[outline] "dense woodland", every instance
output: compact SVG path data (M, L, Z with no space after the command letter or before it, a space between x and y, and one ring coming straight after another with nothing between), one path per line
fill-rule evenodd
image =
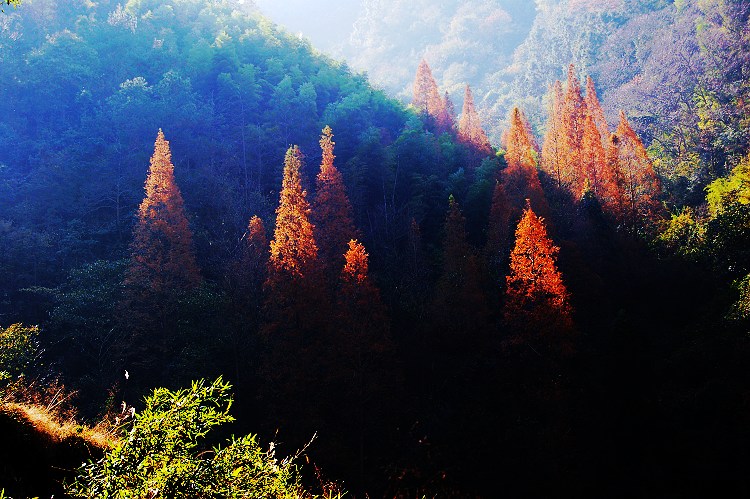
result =
M487 79L475 101L475 73L464 76L460 96L433 73L430 51L391 64L413 68L408 103L395 100L353 71L264 19L250 2L196 0L64 2L26 0L0 14L0 291L0 397L20 401L20 394L65 386L80 421L116 420L114 451L66 479L67 495L86 498L128 489L134 497L249 497L243 488L266 484L258 496L303 497L299 484L327 498L346 491L350 497L667 496L709 495L720 486L748 492L750 309L750 47L749 6L743 1L616 2L597 11L578 1L539 2L532 26L514 54L519 70L504 92L502 130L489 126ZM63 486L25 480L6 456L0 466L0 487L13 496L63 494ZM145 476L176 456L186 460L179 482ZM299 470L289 461L274 462L274 450L298 457ZM12 436L3 431L0 453L10 456ZM469 53L475 71L493 72ZM125 475L137 467L142 483ZM211 437L209 428L231 422Z

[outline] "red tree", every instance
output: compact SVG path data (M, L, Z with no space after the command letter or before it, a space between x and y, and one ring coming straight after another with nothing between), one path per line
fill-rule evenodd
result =
M454 105L447 91L444 94L443 105L437 118L437 123L439 131L443 133L454 133L456 128L456 117Z
M613 144L616 148L616 166L613 157L610 162L612 167L616 168L616 177L621 211L618 218L633 230L637 230L651 222L658 216L660 209L658 198L660 194L660 183L642 142L630 125L624 112L620 111L620 119Z
M539 212L546 213L549 208L538 176L536 155L531 138L521 116L519 108L514 108L511 115L511 124L507 136L506 152L505 156L507 167L502 173L503 187L512 207L519 214L525 199L530 199L532 207Z
M194 288L200 283L200 276L192 246L192 235L185 212L183 199L174 178L174 171L169 144L160 128L157 135L154 152L150 162L150 168L145 184L145 197L139 207L137 224L134 229L134 239L130 246L131 258L125 282L127 286L159 293L167 293Z
M592 118L599 132L602 143L603 143L609 138L609 128L602 108L595 89L595 85L593 79L589 76L587 76L585 102L588 113Z
M580 153L582 166L585 177L585 189L590 189L594 195L601 199L602 194L611 188L607 185L614 181L606 167L605 152L601 141L601 137L591 114L587 114L585 118L584 131ZM579 199L583 193L579 191L578 195Z
M567 153L563 119L564 113L564 96L561 82L558 79L552 87L552 101L542 149L541 168L555 183L560 188L569 186L572 181L570 170L567 164Z
M516 230L516 243L511 253L510 272L506 279L506 287L504 317L515 330L520 339L529 337L541 340L549 345L557 344L562 338L556 339L548 335L558 332L563 332L572 330L571 308L569 302L569 295L556 264L559 248L555 246L547 234L542 218L537 217L531 208L527 206Z
M430 68L426 60L422 59L417 70L413 86L413 96L412 105L420 112L428 114L439 122L441 116L445 111L445 104L441 98L438 86L433 76Z
M334 145L332 129L327 126L323 130L320 142L322 153L322 160L316 183L316 196L313 203L312 218L315 225L315 237L319 250L319 259L323 269L329 277L330 282L335 282L335 278L343 264L343 256L349 240L358 236L352 218L352 208L347 196L341 173L334 165Z
M274 232L274 237L270 244L269 279L274 279L283 275L294 277L303 277L316 265L318 249L314 236L314 227L310 220L310 209L307 199L307 192L303 190L301 180L302 154L297 145L289 148L286 154L279 205L276 211L276 224Z
M459 122L458 135L459 140L473 148L482 154L487 155L491 154L492 150L489 140L481 125L480 119L475 107L472 93L469 85L466 85L462 114Z
M564 162L570 181L568 187L573 196L579 196L584 186L586 175L581 159L581 153L585 122L585 118L587 111L585 102L581 92L580 83L575 74L575 67L571 64L568 69L568 78L564 104L562 124L563 122L564 152L566 158Z

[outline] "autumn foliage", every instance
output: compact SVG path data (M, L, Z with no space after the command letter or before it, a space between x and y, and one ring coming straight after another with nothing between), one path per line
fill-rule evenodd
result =
M504 314L507 322L515 328L517 336L539 338L548 344L556 342L549 335L566 332L572 328L571 307L569 301L569 294L564 284L556 262L559 249L548 236L543 219L538 217L531 208L527 206L516 230L516 241L510 257L510 273L506 279L506 289Z
M138 210L138 220L134 230L134 237L131 247L131 260L126 279L124 284L137 288L145 288L154 292L169 292L194 288L200 283L200 276L192 246L192 235L185 212L183 199L174 177L174 172L169 144L160 128L158 133L148 175L145 184L145 196Z
M482 127L479 115L475 107L473 96L469 85L466 85L462 112L458 128L458 137L460 141L472 147L480 153L485 154L490 154L492 150L488 137Z
M342 176L338 169L334 165L334 145L332 129L326 126L322 133L320 144L322 151L322 160L316 183L316 194L313 204L311 217L315 225L315 236L319 249L319 258L322 266L333 283L344 262L343 255L346 250L348 241L357 236L352 217L352 208L348 198Z
M276 224L273 238L270 244L269 275L274 276L281 274L297 277L303 277L316 262L318 250L314 235L314 227L310 220L310 208L307 198L307 194L302 185L301 178L302 154L297 145L288 149L285 158L279 205L276 210Z
M511 117L510 129L507 134L505 156L507 167L502 173L503 189L509 200L512 207L516 213L520 213L524 200L530 200L531 206L539 212L546 213L548 206L539 178L537 168L537 155L533 145L533 140L518 108L514 108Z
M413 86L413 96L412 105L419 111L436 118L440 115L444 108L438 87L431 70L426 60L422 59L417 70Z

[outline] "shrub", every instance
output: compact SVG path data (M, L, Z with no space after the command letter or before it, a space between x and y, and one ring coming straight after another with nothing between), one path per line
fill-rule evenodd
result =
M224 447L205 448L204 438L215 427L234 420L229 412L232 402L229 385L220 378L209 384L202 380L192 383L191 388L174 391L158 387L145 400L146 408L133 416L123 425L121 441L97 461L84 465L80 470L78 479L68 487L68 493L76 497L128 498L290 498L304 496L294 458L276 459L272 443L268 451L261 450L255 436L249 435L238 439L233 437Z

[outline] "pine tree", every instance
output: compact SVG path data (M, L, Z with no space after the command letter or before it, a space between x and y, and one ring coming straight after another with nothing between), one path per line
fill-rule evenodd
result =
M511 114L511 125L507 135L507 141L505 159L508 166L502 173L503 188L510 201L511 206L518 215L521 210L525 199L530 199L532 207L539 212L544 213L548 212L548 205L538 176L536 155L526 127L523 122L520 111L516 106Z
M369 257L364 246L356 240L350 240L345 257L345 264L340 274L337 308L337 318L332 343L326 351L332 352L322 378L333 393L333 399L329 405L331 427L340 432L350 431L356 445L349 449L352 458L356 457L362 474L371 447L378 444L372 440L368 429L376 422L388 417L389 409L382 403L394 395L394 367L387 314L378 289L369 277Z
M475 107L472 93L469 85L466 85L462 114L459 122L458 135L459 140L473 148L479 153L483 155L487 155L491 154L492 150L489 140L481 125L480 119Z
M442 111L438 119L438 126L440 131L444 133L456 133L456 116L455 107L447 91L444 94Z
M265 280L268 255L268 241L263 221L257 216L253 216L249 221L246 233L243 238L244 242L239 259L231 268L231 273L229 277L230 285L240 302L244 305L252 305L256 316L260 302L260 296L261 286Z
M584 185L598 198L611 187L605 184L610 184L613 180L606 167L605 152L603 148L599 131L591 114L587 113L585 118L584 133L581 145L581 161L586 180ZM580 200L582 192L577 195Z
M567 163L566 143L564 135L564 125L563 121L564 111L564 96L561 82L558 79L552 87L552 99L545 137L543 143L541 161L541 168L555 183L558 188L567 187L572 181Z
M334 145L332 129L326 126L323 130L320 142L322 153L322 160L316 183L316 195L313 203L312 218L315 225L315 239L319 248L318 256L324 271L329 278L329 283L334 283L343 263L343 257L350 239L357 237L357 233L352 218L352 208L346 193L341 173L334 165Z
M428 115L439 122L441 116L445 111L445 104L441 98L437 84L433 76L430 68L426 60L422 59L417 70L413 86L413 94L412 105L420 112Z
M585 102L588 113L592 118L600 134L600 138L603 144L608 138L610 133L606 119L596 92L594 82L591 76L587 76Z
M564 162L567 174L570 179L568 186L569 191L575 196L580 196L586 176L581 159L581 153L586 112L586 104L581 93L580 83L575 74L575 67L570 63L568 70L567 88L565 96L563 115L563 131L565 154L566 158Z
M157 135L154 152L150 162L150 168L145 184L145 197L139 207L137 224L134 229L134 238L130 248L131 252L131 259L126 278L125 283L132 291L141 290L158 293L170 293L195 288L201 281L192 245L192 235L185 212L183 199L174 177L174 167L171 161L171 152L161 128Z
M248 365L255 360L250 354L257 339L256 335L262 319L263 295L262 291L267 272L268 242L263 221L257 216L253 216L249 221L246 232L243 236L239 258L229 265L225 283L228 300L227 304L229 315L224 321L223 334L213 339L214 343L223 344L226 350L223 355L233 361L235 383L240 383L244 380Z
M511 208L507 196L501 183L497 182L494 189L491 203L487 233L487 240L485 248L485 254L488 265L494 277L499 277L505 265L509 251L510 226Z
M468 242L466 231L466 220L452 194L449 198L449 206L444 225L442 272L437 288L433 314L438 318L438 327L446 329L452 334L459 331L468 331L477 327L485 317L487 312L483 294L480 287L478 262L474 251Z
M138 371L141 379L156 383L164 382L172 374L169 361L185 344L176 320L179 299L199 286L201 279L192 246L192 236L184 208L184 203L179 189L175 181L170 149L163 132L159 129L145 185L145 196L138 209L138 219L134 229L134 237L130 246L131 256L124 283L125 287L124 299L119 306L119 327L127 333L127 345L123 354L130 369Z
M510 272L506 279L506 289L504 315L507 323L514 328L519 339L529 338L538 339L549 346L566 342L567 338L556 338L550 335L568 332L572 330L571 308L569 302L569 295L556 264L559 248L555 246L548 236L542 218L537 217L533 210L527 206L516 230L516 243L511 253Z
M660 183L642 142L630 125L624 112L620 110L620 119L617 129L616 134L619 139L617 150L618 168L621 180L619 184L623 201L623 220L632 230L637 230L652 221L660 212L658 197L660 193Z
M294 277L303 277L316 265L318 249L314 236L314 227L310 220L310 209L307 199L307 193L302 187L301 176L302 154L297 146L291 146L286 154L279 205L275 212L277 216L273 239L270 244L269 279L275 279L283 275Z

